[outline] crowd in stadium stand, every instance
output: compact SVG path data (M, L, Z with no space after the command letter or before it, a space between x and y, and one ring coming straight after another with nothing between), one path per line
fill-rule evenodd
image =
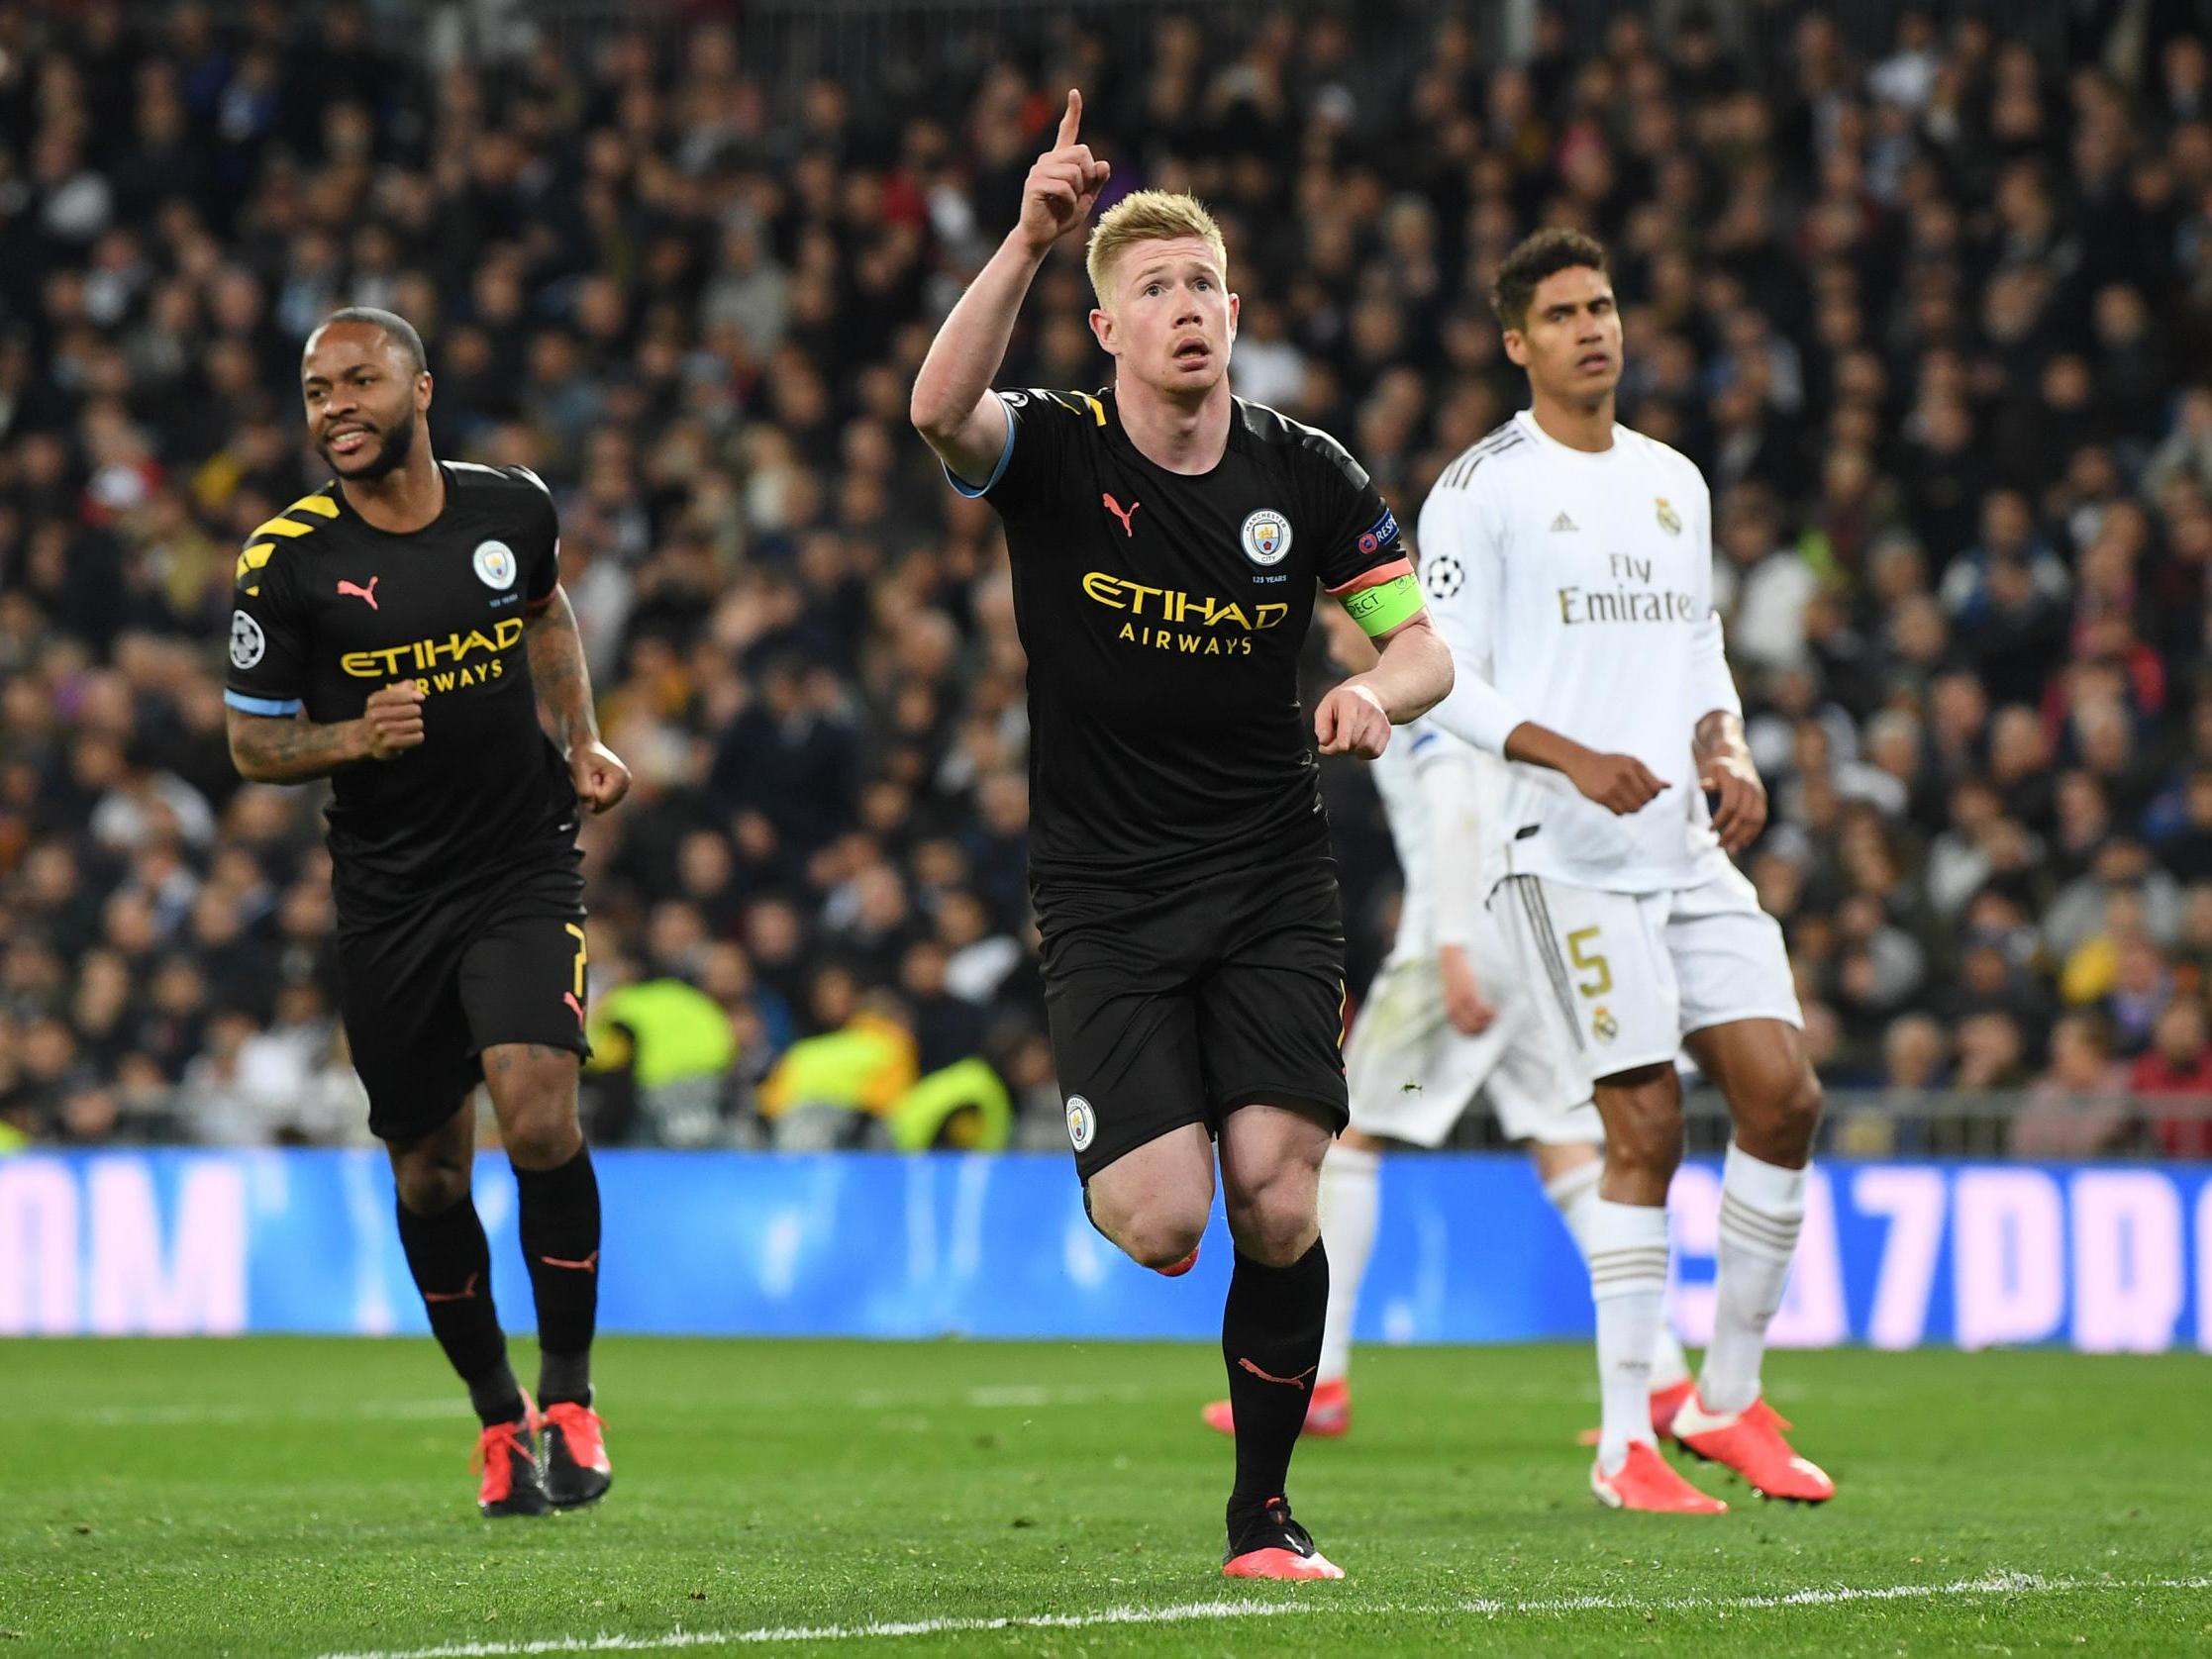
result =
M1235 387L1340 436L1411 521L1439 469L1521 403L1483 295L1501 252L1539 223L1578 223L1610 242L1630 345L1621 418L1688 452L1712 482L1721 595L1774 822L1745 863L1787 930L1823 1077L1873 1092L1834 1120L1840 1145L1913 1144L1881 1103L1934 1089L2015 1090L2018 1150L2212 1152L2212 1126L2162 1099L2212 1095L2212 69L2184 6L2075 9L2112 20L2066 66L1981 19L1907 13L1890 48L1857 56L1817 12L1742 53L1693 13L1663 38L1625 15L1592 40L1547 17L1525 61L1494 60L1450 23L1382 66L1345 15L1054 33L1037 52L947 60L905 101L761 73L722 26L674 39L561 34L493 67L451 68L377 45L353 9L92 4L0 11L0 1128L62 1143L150 1135L228 1143L359 1138L363 1115L335 1025L319 791L242 786L226 751L220 659L241 537L321 478L303 442L295 380L302 337L340 303L395 308L428 340L442 454L537 468L560 505L563 575L586 633L608 740L638 775L629 805L590 827L595 1132L661 1144L985 1143L1059 1129L1026 897L1023 667L995 519L948 490L905 420L908 386L937 320L1000 235L1071 82L1113 184L1193 187L1222 217L1244 305ZM1350 762L1329 771L1358 984L1386 943L1395 881L1368 784ZM1100 384L1076 248L1039 280L1001 384Z

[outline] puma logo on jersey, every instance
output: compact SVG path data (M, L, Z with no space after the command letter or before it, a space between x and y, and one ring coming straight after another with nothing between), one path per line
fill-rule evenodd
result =
M351 596L359 598L366 602L372 610L380 610L374 591L381 577L371 577L365 588L342 579L337 582L337 592L339 596Z
M1578 528L1567 514L1562 510L1551 525L1550 529L1554 534L1577 532Z
M1102 501L1107 510L1120 521L1125 531L1125 537L1133 538L1134 533L1131 521L1135 512L1141 507L1141 502L1133 502L1125 512L1111 493L1102 494Z

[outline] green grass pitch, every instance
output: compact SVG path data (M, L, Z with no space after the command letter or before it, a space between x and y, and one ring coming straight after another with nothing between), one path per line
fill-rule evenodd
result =
M597 1368L618 1482L600 1510L540 1520L480 1521L465 1461L473 1427L429 1341L0 1342L0 1656L128 1651L157 1655L507 1654L600 1651L1057 1655L1403 1654L2212 1652L2212 1363L2201 1357L2091 1358L2050 1353L1782 1354L1769 1365L1770 1394L1843 1488L1825 1510L1764 1506L1710 1469L1692 1476L1737 1506L1713 1520L1625 1516L1595 1507L1574 1433L1591 1417L1592 1366L1579 1347L1361 1351L1353 1436L1302 1447L1291 1495L1347 1583L1233 1585L1217 1574L1230 1448L1200 1426L1196 1409L1222 1385L1218 1354L1198 1346L606 1341Z

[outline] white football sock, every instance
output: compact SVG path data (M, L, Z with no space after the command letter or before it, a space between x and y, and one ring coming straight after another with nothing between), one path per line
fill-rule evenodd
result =
M1687 1357L1661 1303L1662 1310L1653 1353L1650 1388L1655 1392L1674 1387L1689 1380L1691 1373Z
M1347 1377L1357 1302L1376 1234L1379 1201L1379 1153L1339 1143L1329 1148L1320 1175L1319 1207L1321 1231L1331 1269L1325 1329L1316 1380L1318 1385Z
M1601 1161L1575 1167L1546 1184L1545 1190L1587 1262L1589 1251L1589 1229L1598 1200L1597 1192L1604 1168ZM1655 1391L1675 1386L1691 1376L1686 1356L1662 1309L1653 1352L1651 1386Z
M1650 1410L1654 1348L1663 1322L1668 1251L1667 1214L1662 1207L1637 1207L1595 1198L1586 1236L1591 1289L1596 1311L1597 1350L1602 1402L1600 1467L1608 1474L1618 1471L1633 1441L1656 1444Z
M1725 1158L1720 1215L1714 1329L1700 1378L1699 1397L1707 1411L1724 1416L1749 1407L1760 1394L1760 1369L1767 1325L1780 1304L1803 1218L1806 1171L1782 1168L1752 1157L1731 1141Z
M1545 1183L1545 1194L1559 1213L1563 1222L1586 1257L1588 1246L1587 1231L1603 1171L1603 1162L1594 1160L1574 1167Z

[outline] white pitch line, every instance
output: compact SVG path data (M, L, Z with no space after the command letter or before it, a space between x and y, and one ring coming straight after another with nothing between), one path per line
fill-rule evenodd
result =
M1155 1392L1139 1387L1105 1385L1058 1387L1014 1384L981 1386L968 1389L962 1398L965 1405L975 1409L1035 1409L1112 1404L1137 1404L1155 1397Z
M465 1399L457 1398L388 1402L324 1400L225 1405L184 1404L99 1407L14 1413L14 1420L107 1427L259 1423L282 1421L318 1421L361 1418L376 1419L429 1420L471 1415Z
M766 1626L741 1630L677 1630L654 1637L608 1634L503 1642L469 1642L415 1649L327 1653L318 1659L519 1659L523 1656L614 1652L654 1652L706 1647L763 1645L1044 1628L1064 1629L1327 1613L1432 1616L1448 1614L1554 1616L1588 1611L1751 1610L1968 1596L2006 1597L2082 1591L2212 1590L2212 1577L2124 1581L2083 1580L2015 1573L2001 1573L1948 1583L1863 1587L1809 1588L1783 1594L1729 1597L1685 1596L1656 1599L1600 1595L1518 1602L1483 1599L1423 1605L1364 1602L1327 1590L1313 1593L1319 1599L1294 1604L1217 1600L1151 1608L1121 1607L1092 1612L929 1619L816 1626Z
M1084 1628L1109 1625L1134 1625L1234 1617L1256 1617L1329 1610L1320 1606L1212 1601L1154 1608L1113 1608L1090 1613L883 1621L848 1625L759 1627L741 1631L674 1631L662 1636L600 1635L593 1637L551 1638L507 1643L461 1643L412 1650L327 1654L319 1659L501 1659L505 1656L608 1652L650 1652L724 1645L756 1645L1032 1628Z
M471 1415L464 1396L384 1403L305 1399L290 1402L185 1403L22 1409L12 1415L12 1420L100 1427L164 1426L333 1420L365 1416L409 1420L428 1420ZM1141 1403L1171 1392L1130 1386L1100 1385L1056 1387L1018 1385L985 1385L955 1393L925 1394L892 1390L857 1390L843 1396L843 1404L855 1410L968 1407L981 1410L1028 1410ZM794 1402L791 1410L819 1411L820 1400Z
M288 1402L203 1404L187 1402L44 1409L30 1405L12 1413L11 1421L98 1427L163 1426L332 1420L363 1416L415 1420L469 1416L465 1398L457 1396L380 1404L304 1399ZM873 1388L854 1390L828 1399L854 1411L973 1410L985 1411L1078 1409L1181 1398L1177 1390L1134 1385L1047 1385L1010 1383L935 1392ZM1557 1391L1510 1387L1486 1390L1486 1397L1557 1403ZM762 1402L756 1410L819 1413L824 1397L805 1397L790 1402Z

